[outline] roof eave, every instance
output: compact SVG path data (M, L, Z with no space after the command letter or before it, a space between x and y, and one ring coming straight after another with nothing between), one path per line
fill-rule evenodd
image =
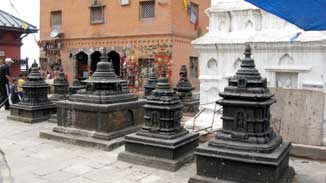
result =
M22 28L13 27L1 26L0 25L0 30L14 31L17 32L24 34L22 33L37 33L38 31L38 29L29 29L26 31Z

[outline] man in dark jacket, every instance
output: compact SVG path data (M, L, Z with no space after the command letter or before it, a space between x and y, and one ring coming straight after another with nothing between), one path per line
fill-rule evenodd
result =
M11 80L9 69L10 65L15 62L10 58L6 58L4 63L0 61L0 86L1 98L0 105L2 105L4 102L5 108L5 110L9 110L10 108L8 96L9 94L9 83ZM2 106L0 106L1 109Z

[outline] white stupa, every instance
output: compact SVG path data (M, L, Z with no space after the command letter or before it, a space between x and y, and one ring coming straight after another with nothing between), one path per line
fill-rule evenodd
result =
M210 104L219 99L218 93L223 90L227 83L229 77L233 76L240 66L240 59L243 55L243 51L246 43L250 43L253 50L253 58L255 59L257 68L263 76L267 78L269 87L281 87L286 88L316 90L326 92L326 32L316 31L306 32L287 22L242 0L217 0L212 2L212 6L205 11L209 18L209 32L203 36L197 39L192 42L193 46L200 51L200 103L203 111L196 120L196 128L204 128L210 126L213 118L214 104ZM222 126L220 116L215 115L215 129ZM187 128L192 128L193 120L191 120L186 123ZM293 42L289 40L298 33L301 35ZM326 109L323 118L325 119ZM217 105L216 109L221 108Z

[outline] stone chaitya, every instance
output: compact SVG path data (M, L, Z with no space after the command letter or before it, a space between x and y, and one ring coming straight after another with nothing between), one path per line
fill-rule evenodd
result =
M157 79L155 68L153 68L151 72L151 74L147 82L144 86L145 91L144 94L145 99L146 97L151 95L153 90L154 90L158 81L158 77Z
M67 80L63 71L61 68L56 78L54 79L53 84L54 90L54 94L50 97L51 101L57 101L66 99L66 98L68 94L68 89L69 85Z
M109 63L105 48L102 51L101 61L97 64L97 68L92 77L85 81L86 85L86 89L79 90L76 94L69 96L68 100L57 102L57 125L53 130L53 132L41 132L40 136L46 138L64 141L81 145L96 147L105 150L109 151L118 146L123 144L123 136L138 130L139 126L142 121L144 100L138 100L138 98L135 94L130 93L125 80L120 79L115 73L111 61Z
M266 78L262 78L255 66L254 61L251 57L251 47L247 45L245 53L245 57L242 61L241 65L235 76L229 79L229 84L220 95L223 98L217 102L223 106L223 129L218 131L215 138L205 145L198 147L196 151L197 169L197 175L190 179L188 183L237 183L285 183L292 182L295 173L293 168L289 166L289 152L291 144L281 139L283 138L276 134L270 126L270 107L275 101L267 86L267 82Z
M70 87L69 85L68 91L68 95L72 95L78 93L76 92L82 89L84 89L84 86L82 86L79 80L75 78L73 81L72 85Z
M179 96L183 105L184 105L183 112L186 113L195 114L199 111L198 106L199 108L199 99L194 99L192 93L192 92L194 89L194 88L191 83L188 79L188 72L186 66L187 65L182 65L179 73L180 79L177 84L175 88L174 88Z
M125 152L120 153L118 158L123 161L157 168L171 171L175 171L185 163L193 159L193 151L198 145L199 134L189 132L181 126L182 110L183 106L177 94L169 85L165 69L164 67L155 90L153 90L152 95L147 97L146 104L144 105L145 113L143 127L137 132L125 137Z
M53 84L54 89L54 93L50 98L51 101L55 103L58 101L67 99L68 93L68 89L69 85L67 80L63 71L61 68L56 78L54 79ZM57 113L53 114L49 120L49 122L55 122L56 124L57 118L56 114Z
M56 106L48 98L48 91L49 87L41 76L37 63L33 63L30 74L29 74L25 83L22 87L24 94L22 100L17 104L12 105L10 111L9 119L30 123L34 123L43 121L48 120L51 116L56 110Z

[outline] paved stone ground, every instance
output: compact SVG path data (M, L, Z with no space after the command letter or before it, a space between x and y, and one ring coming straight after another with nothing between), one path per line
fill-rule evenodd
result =
M81 147L38 138L40 129L52 128L55 125L48 122L31 125L5 119L9 112L0 111L0 147L6 154L6 158L9 164L11 171L16 183L112 183L186 183L189 177L195 174L195 163L189 164L175 173L129 164L117 161L117 157L118 153L124 150L123 146L112 152L106 152L94 149ZM290 163L295 169L297 173L296 178L298 183L326 183L325 179L326 173L326 162L319 162L293 158Z

